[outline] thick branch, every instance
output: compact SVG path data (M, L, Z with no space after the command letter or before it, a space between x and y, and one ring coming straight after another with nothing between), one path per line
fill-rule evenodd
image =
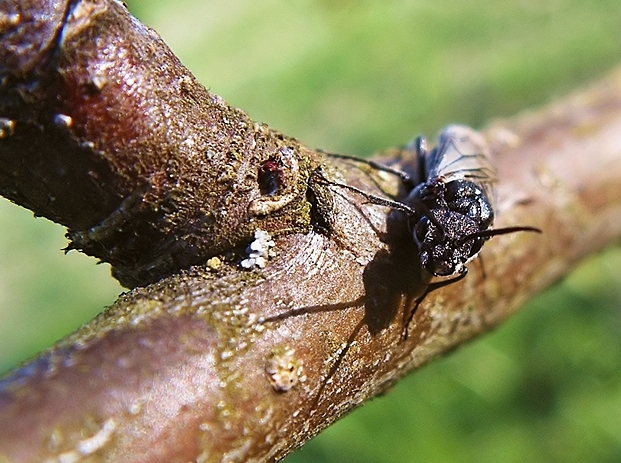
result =
M51 458L69 452L85 452L85 434L99 437L96 455L115 461L188 461L202 456L207 461L271 460L282 456L358 404L385 389L400 376L502 321L529 296L561 277L576 260L621 237L620 207L621 72L602 83L544 110L492 125L486 132L493 143L501 173L499 224L529 224L542 227L544 235L516 234L492 239L483 250L486 278L474 264L466 280L433 293L419 309L409 340L401 342L407 288L400 286L408 264L390 255L368 223L381 228L386 213L341 190L334 194L333 224L339 239L315 233L285 235L275 241L278 254L264 270L241 271L234 261L214 272L202 267L124 296L99 319L28 366L5 379L0 397L1 446L14 462ZM261 318L320 304L318 311L266 324L256 323Z
M307 230L311 219L305 197L310 170L317 165L317 154L295 141L250 120L246 114L227 105L220 97L210 94L179 61L155 33L134 19L120 2L100 0L43 2L36 1L2 0L0 32L1 73L0 100L0 195L68 227L71 249L79 249L112 265L114 274L127 288L148 283L250 241L257 226L276 233ZM265 191L257 182L257 166L271 159L287 167L287 184L276 191Z
M213 143L250 133L248 147L260 132L263 141L229 173L235 178L217 191L226 197L231 187L240 201L216 201L200 211L233 218L215 222L229 224L223 232L208 227L194 233L207 243L221 243L210 266L198 266L122 296L116 304L85 328L2 381L0 389L0 450L10 461L69 460L89 457L94 461L236 461L277 459L368 398L384 390L399 377L504 320L528 297L561 277L576 260L620 237L621 173L621 71L602 82L545 110L491 125L485 132L496 156L500 177L497 225L534 225L543 229L543 235L517 234L494 238L484 247L485 277L474 262L467 279L431 294L418 309L407 342L402 340L403 323L422 282L402 225L384 208L364 203L360 196L343 189L312 181L312 172L321 162L323 174L377 194L398 189L397 180L342 160L335 166L296 142L263 127L245 125L245 116L194 86L199 107L220 108L206 116L217 130L197 139L202 151ZM44 151L48 130L35 105L31 121L21 113L27 81L47 71L32 70L44 60L23 60L4 82L18 82L14 106L5 106L8 135L0 142L1 160L24 148L26 163L63 162L63 144L72 145L78 127L89 128L91 117L71 117L76 123L56 150ZM110 208L91 214L104 221L114 210L131 213L130 227L147 217L133 209L132 195L142 190L148 211L157 211L163 200L151 182L144 191L140 179L156 177L157 169L142 177L141 164L121 162L125 152L112 136L95 143L112 181L95 187L113 193ZM42 170L15 162L20 175L2 165L3 194L71 227L93 226L82 218L69 222L73 206L48 201L51 189ZM275 234L275 255L265 268L241 269L239 253L227 252L247 241L257 227ZM221 169L239 153L228 140L214 152ZM105 132L140 127L139 121L107 118ZM276 198L257 182L261 172L275 173ZM210 187L219 183L211 165L201 168L202 161L194 164ZM179 194L214 199L190 182L175 191ZM17 177L28 175L42 195L29 197ZM91 145L79 145L72 156L89 160ZM152 122L156 128L173 114L155 110ZM26 135L31 136L42 127L35 150L28 151ZM164 229L175 239L179 230L158 225L154 236L161 237ZM97 2L79 2L70 10L68 25L81 5L100 6ZM307 217L302 226L282 225L298 217ZM86 216L90 216L88 199L78 198ZM168 95L159 95L151 103L159 109ZM57 156L60 161L36 158L37 152ZM94 128L83 138L87 142L97 135ZM108 10L88 17L108 17ZM135 104L123 109L135 115ZM124 17L116 2L111 8ZM127 275L136 278L135 265ZM145 145L133 151L139 157Z

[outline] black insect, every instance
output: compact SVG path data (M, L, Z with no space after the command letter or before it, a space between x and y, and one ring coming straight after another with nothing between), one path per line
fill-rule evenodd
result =
M419 178L413 181L405 176L404 181L415 185L402 203L409 206L407 210L413 238L419 250L420 266L434 276L466 275L467 269L465 264L476 257L486 241L492 236L522 231L541 232L537 228L525 226L491 229L494 217L493 203L496 172L491 162L487 146L481 135L468 127L453 125L444 129L439 136L438 144L432 151L427 151L425 139L420 136L415 143L418 165Z
M440 134L437 147L427 150L425 137L419 137L408 148L416 153L416 168L413 176L401 171L370 161L338 155L333 156L365 162L373 167L399 176L409 194L401 201L393 201L370 194L351 186L338 184L365 196L371 203L387 206L405 212L412 237L417 247L420 267L433 276L452 277L429 285L423 295L418 298L406 324L406 331L418 305L430 291L462 279L466 276L468 270L466 264L477 256L485 242L493 236L521 231L540 232L536 227L522 226L493 229L494 211L493 206L496 171L490 160L489 152L482 135L467 126L452 125L445 128Z
M332 186L346 188L363 196L371 203L402 211L405 215L410 233L417 250L417 259L421 269L435 277L447 277L427 285L425 291L415 301L407 316L402 335L403 341L407 338L410 325L419 305L431 291L456 282L468 275L466 264L477 256L485 242L493 236L522 231L541 232L536 227L522 226L493 229L494 211L493 206L496 171L491 162L487 146L482 136L469 127L455 125L446 127L440 134L438 145L431 150L427 149L425 138L419 137L406 149L415 153L416 163L413 175L372 161L343 155L330 154L330 156L364 163L374 168L396 175L401 179L407 195L401 200L397 201L376 196L352 186L327 180L321 171L317 171L316 181ZM352 302L299 308L262 320L263 323L283 320L292 316L357 307L366 304L366 294ZM334 375L367 319L363 318L353 331L328 372L326 380L319 389L315 403L320 399L329 379Z

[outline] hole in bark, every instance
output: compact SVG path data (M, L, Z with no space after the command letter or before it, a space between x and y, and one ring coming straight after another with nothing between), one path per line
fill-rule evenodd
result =
M258 175L257 180L259 185L259 189L262 195L267 196L272 196L279 192L282 188L284 183L284 175L283 168L280 162L273 158L271 158L262 163L258 170Z

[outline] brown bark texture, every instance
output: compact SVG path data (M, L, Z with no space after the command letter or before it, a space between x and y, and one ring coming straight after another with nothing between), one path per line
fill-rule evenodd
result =
M94 321L0 381L0 461L230 462L278 460L363 401L387 390L400 377L503 321L529 297L561 278L577 260L621 237L621 71L546 108L492 123L483 132L493 153L499 176L495 226L530 225L542 228L543 234L517 233L492 238L481 252L484 267L471 262L467 278L431 293L418 308L405 340L403 329L414 302L429 280L419 271L415 249L401 214L369 202L361 195L325 181L345 183L376 195L400 197L400 179L357 162L330 158L260 124L205 90L153 32L132 17L117 1L0 1L0 194L68 228L69 245L112 264L116 278L132 289ZM383 152L385 161L407 169L414 158L409 150ZM241 265L254 238L266 261ZM259 238L258 229L273 238Z

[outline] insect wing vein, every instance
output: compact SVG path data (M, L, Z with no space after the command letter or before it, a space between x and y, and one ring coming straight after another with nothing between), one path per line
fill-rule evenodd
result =
M489 151L483 137L468 127L455 125L448 127L440 134L438 146L429 152L425 161L428 181L439 178L446 182L461 179L469 180L482 188L491 200L494 196L493 185L497 181L496 170L491 162Z

